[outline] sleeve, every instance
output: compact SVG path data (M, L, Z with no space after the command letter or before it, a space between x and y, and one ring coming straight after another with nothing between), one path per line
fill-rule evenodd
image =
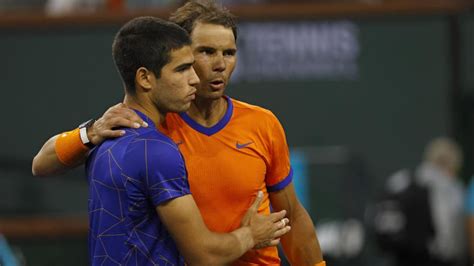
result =
M281 190L291 183L293 176L293 172L291 168L290 161L289 151L284 130L277 118L272 114L270 126L268 134L269 148L269 159L267 167L266 180L266 184L268 192L273 192Z
M140 194L147 198L152 202L155 207L171 199L190 194L190 190L184 161L182 156L177 147L173 144L160 140L149 139L137 142L128 150L126 160L130 162L128 165L133 165L139 169L135 169L136 182L133 185L138 189L131 193L131 196Z

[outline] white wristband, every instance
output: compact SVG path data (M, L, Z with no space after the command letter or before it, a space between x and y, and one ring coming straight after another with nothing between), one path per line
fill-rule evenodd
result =
M85 127L81 127L80 130L80 137L83 144L86 145L90 143L90 140L88 139L87 132L87 128Z

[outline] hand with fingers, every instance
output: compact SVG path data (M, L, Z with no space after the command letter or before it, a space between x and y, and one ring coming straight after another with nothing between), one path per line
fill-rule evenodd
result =
M124 104L120 103L109 108L99 119L95 121L91 127L87 129L87 133L88 137L92 144L97 145L101 143L106 139L119 137L125 134L125 131L120 128L124 128L122 127L131 128L148 127L148 124L140 118L138 114Z
M286 212L285 210L267 215L258 214L258 209L261 204L263 200L263 193L259 191L255 200L244 216L241 222L241 226L249 226L252 232L253 237L255 245L254 248L261 248L278 245L282 236L289 232L291 228L288 224L289 224L289 219L285 218Z

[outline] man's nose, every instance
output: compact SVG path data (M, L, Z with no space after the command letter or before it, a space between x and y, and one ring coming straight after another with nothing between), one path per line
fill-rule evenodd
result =
M225 70L226 68L226 63L222 54L218 54L215 59L213 66L213 70L216 71L221 72Z
M193 86L197 86L195 85L199 84L200 80L193 67L191 67L191 76L189 80L189 85Z

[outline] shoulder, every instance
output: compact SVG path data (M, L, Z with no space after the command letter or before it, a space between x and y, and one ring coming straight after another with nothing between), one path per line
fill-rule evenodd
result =
M277 118L271 110L255 105L251 104L231 98L232 103L234 108L234 114L237 116L249 116L253 117L254 121L258 119L263 122L264 121L270 123L279 123L278 119Z
M138 134L136 134L130 142L129 147L134 147L138 146L144 148L142 149L147 149L146 153L157 154L179 154L178 148L174 142L167 136L161 132L154 128L152 129L138 130Z
M124 160L126 163L127 167L125 167L127 173L138 172L136 171L157 174L164 177L169 176L177 176L184 175L185 171L185 166L183 158L177 146L171 139L155 129L151 130L143 131L133 137L130 141L124 153Z
M161 162L168 163L171 161L180 159L180 153L175 143L168 137L154 128L152 129L140 129L136 130L127 128L125 137L130 137L127 145L125 157L130 159L141 158L144 156L149 159L154 158L152 159L158 158L157 163L162 165Z

